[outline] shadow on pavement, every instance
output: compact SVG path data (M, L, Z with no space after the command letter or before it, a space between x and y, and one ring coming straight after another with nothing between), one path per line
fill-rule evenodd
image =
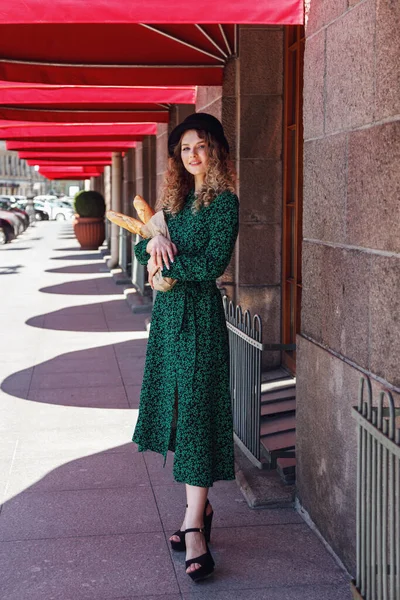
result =
M0 267L0 275L7 275L14 274L18 274L20 270L24 268L24 265L17 265L13 266L10 266Z
M1 247L1 250L11 251L15 250L19 251L24 250L29 250L33 247L12 246L8 244Z
M75 247L57 248L52 249L52 251L69 252L75 251L80 252L82 251L80 246L75 246Z
M80 281L67 282L57 285L45 287L38 290L43 293L55 294L72 295L120 295L121 292L116 285L114 289L109 287L109 278L97 278L93 279L87 279Z
M9 395L29 401L61 406L121 409L138 408L141 383L144 368L147 340L147 332L136 332L139 338L115 344L61 354L52 359L14 373L3 380L0 389Z
M89 274L98 273L101 271L109 273L109 269L105 265L93 264L89 264L87 265L74 265L66 267L52 269L48 269L44 272L50 273L71 274Z
M119 445L94 438L92 429L86 441L84 431L63 432L62 440L44 430L40 438L42 445L29 452L29 441L22 440L7 478L8 488L2 508L0 530L2 598L13 600L49 600L56 597L60 600L105 598L155 598L175 600L181 597L163 528L144 459L130 440L135 418L131 415L132 427L110 437L126 438L126 442ZM162 585L163 596L159 596L160 581ZM175 492L173 499L177 503Z
M107 332L120 331L127 331L138 332L138 321L140 325L139 330L144 333L142 316L135 317L129 313L127 307L125 299L117 299L108 301L68 307L33 317L25 321L28 326L44 329L63 331Z
M95 254L91 254L85 253L83 254L78 254L62 256L52 257L51 260L61 260L65 261L70 260L72 261L77 260L102 260L102 256L99 253ZM79 250L81 249L76 249Z

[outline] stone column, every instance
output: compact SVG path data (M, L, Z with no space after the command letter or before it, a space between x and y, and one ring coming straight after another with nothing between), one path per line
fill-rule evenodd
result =
M112 184L111 205L111 209L117 212L121 212L122 206L122 160L121 153L115 152L112 155ZM111 227L111 257L108 262L108 268L115 268L118 266L119 258L119 227L113 223Z

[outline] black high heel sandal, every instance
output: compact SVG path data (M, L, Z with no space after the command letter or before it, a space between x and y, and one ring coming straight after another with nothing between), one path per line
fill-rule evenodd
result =
M206 541L206 553L194 558L185 561L185 570L191 565L196 563L202 565L194 571L187 573L195 583L196 582L203 580L211 575L214 571L215 563L209 549ZM205 535L206 533L204 528L188 528L184 533L186 534L192 532L199 532Z
M211 542L210 541L211 530L214 511L212 510L208 516L206 513L207 508L209 504L209 500L207 498L206 502L203 515L204 520L204 524L205 538L207 543ZM175 533L171 534L180 538L179 542L172 540L170 540L172 550L177 551L186 551L185 532L179 529Z

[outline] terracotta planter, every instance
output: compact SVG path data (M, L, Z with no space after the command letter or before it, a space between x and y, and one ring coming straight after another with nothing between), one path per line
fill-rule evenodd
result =
M74 233L83 250L96 250L103 244L105 237L105 227L104 218L79 217L76 213L73 221Z

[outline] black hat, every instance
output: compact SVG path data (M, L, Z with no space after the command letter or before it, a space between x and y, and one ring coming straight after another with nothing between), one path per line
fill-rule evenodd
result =
M189 115L183 122L173 129L168 139L168 148L169 156L173 156L175 148L184 132L192 129L205 131L209 133L229 152L229 145L224 134L223 126L219 120L210 114L200 112Z

